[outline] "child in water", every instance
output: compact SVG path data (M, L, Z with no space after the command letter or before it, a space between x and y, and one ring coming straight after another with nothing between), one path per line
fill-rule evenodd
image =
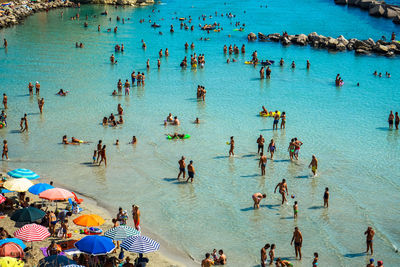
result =
M94 150L93 159L92 157L93 161L93 164L96 163L97 151L98 150Z

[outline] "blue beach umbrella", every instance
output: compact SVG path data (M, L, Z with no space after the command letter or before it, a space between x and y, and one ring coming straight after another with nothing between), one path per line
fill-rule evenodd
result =
M44 258L40 260L37 266L40 267L48 267L63 266L71 264L76 264L76 262L70 259L65 256L59 255L53 255Z
M38 195L42 192L47 190L50 189L55 188L51 185L46 183L39 183L30 187L28 191L33 194Z
M103 255L107 254L111 252L115 249L115 245L114 244L110 238L103 236L99 236L93 235L91 236L86 236L77 242L75 243L75 247L84 253L96 256L97 255Z
M7 189L3 188L4 189L0 189L0 193L4 194L5 193L9 193L14 192Z
M157 242L145 236L133 236L124 240L121 245L122 248L130 252L138 253L142 253L143 254L153 252L158 250L160 246L161 245Z
M17 238L7 238L5 239L1 239L0 242L0 246L6 243L14 243L18 245L24 250L26 247L26 246L23 242L23 241Z
M40 178L40 176L34 172L28 169L23 169L19 168L21 169L16 169L11 171L7 173L8 175L14 178L26 178L30 180L32 180Z

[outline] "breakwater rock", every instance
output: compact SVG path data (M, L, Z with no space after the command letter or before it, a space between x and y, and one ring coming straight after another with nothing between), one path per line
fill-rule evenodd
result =
M387 42L382 40L377 40L376 42L371 38L364 40L359 40L355 38L347 39L341 35L336 38L319 35L315 32L306 35L304 34L292 35L275 33L269 34L258 33L257 37L254 40L254 36L251 32L248 36L248 39L253 41L257 39L260 41L264 41L279 42L285 46L293 44L303 46L309 45L312 47L325 49L333 51L355 51L356 54L376 54L391 57L391 56L400 55L400 43L396 41Z
M398 24L400 24L400 7L396 5L387 4L383 1L371 0L334 0L335 4L341 5L345 5L357 7L368 11L371 16L382 17L392 19L393 23Z

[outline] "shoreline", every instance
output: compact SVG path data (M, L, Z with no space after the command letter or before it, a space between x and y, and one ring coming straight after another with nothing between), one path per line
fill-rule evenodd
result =
M154 233L145 226L141 225L141 232L160 243L160 250L154 253L159 254L162 259L171 264L166 266L198 266L198 262L188 254L182 251L175 247L166 240ZM40 182L44 182L48 183L52 180L56 187L60 187L76 193L78 197L83 198L85 204L83 204L93 208L89 210L97 210L101 211L109 216L110 219L114 217L112 214L117 212L118 207L112 207L96 199L70 187L66 186L62 183L53 179L45 178L39 178ZM129 216L128 225L132 225L131 215ZM130 214L130 211L127 212ZM150 264L151 267L151 261Z

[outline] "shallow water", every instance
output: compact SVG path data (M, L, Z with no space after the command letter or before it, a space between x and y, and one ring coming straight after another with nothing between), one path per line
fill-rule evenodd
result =
M199 261L208 250L223 248L228 256L229 266L254 266L259 264L259 250L266 243L276 243L276 256L293 259L294 253L290 243L293 228L298 225L304 236L303 262L295 262L295 266L310 266L314 250L318 252L323 266L361 266L371 257L359 254L365 250L364 232L369 224L376 229L375 259L383 259L386 266L395 266L400 257L394 250L400 245L398 222L400 218L398 207L400 186L398 157L400 133L387 129L388 110L400 111L399 60L376 56L356 56L352 53L332 53L307 47L290 46L285 48L275 43L247 43L246 34L251 31L267 33L287 31L291 34L317 32L324 35L376 39L399 29L390 20L374 18L359 9L337 6L331 1L270 1L267 8L260 8L260 1L232 1L226 4L215 0L203 2L178 0L155 6L135 9L94 6L84 6L80 9L65 9L63 19L59 10L37 14L27 19L23 25L0 31L0 37L8 40L10 48L0 50L0 90L9 96L8 128L0 131L0 137L8 139L11 161L2 163L3 169L25 167L86 193L104 203L129 209L132 202L141 206L142 224ZM76 146L61 146L61 137L65 134L94 142L100 139L107 145L108 168L94 167L90 164L95 144ZM259 176L256 141L259 134L276 141L277 149L274 162L268 161L266 177ZM278 60L283 57L287 64L282 68L276 64L272 66L272 80L259 81L258 69L243 64L255 49L260 58ZM133 89L130 96L111 97L118 79L128 79L132 70L146 72L146 86ZM207 22L220 22L225 31L207 34L197 28L201 13L211 14L215 11L236 13L237 19L213 18ZM180 70L179 63L192 50L184 51L185 41L196 44L194 52L206 54L205 69ZM289 193L296 195L300 211L296 222L292 217L292 200L281 208L279 195L273 193L274 186L283 178L288 179ZM197 172L194 184L176 182L177 162L182 155L193 161ZM287 130L272 131L272 119L257 117L262 104L269 109L287 111ZM116 111L118 102L123 105L125 125L114 129L100 125L102 117ZM246 55L230 56L239 62L227 65L222 49L223 45L246 43ZM44 115L39 115L35 96L28 96L27 85L29 81L42 83L41 96L45 98ZM298 162L288 162L287 145L294 136L304 141ZM180 30L178 21L171 19L190 15L194 18L195 32ZM265 192L269 195L259 211L253 211L251 195L256 192ZM126 52L116 55L119 64L111 66L108 59L116 43L124 43ZM311 178L307 166L313 153L317 156L320 164L318 177ZM193 137L184 141L167 141L164 135L175 131L187 133ZM165 127L161 124L170 111L179 117L183 125ZM18 132L20 118L27 112L30 125L29 134ZM196 101L195 96L198 83L207 88L206 103ZM233 135L236 141L236 158L228 158L227 140ZM321 208L324 187L330 187L331 197L329 210ZM161 71L156 66L158 51L169 47L170 56L162 59ZM153 30L148 23L139 24L139 19L149 17L163 26ZM246 22L246 32L235 32L229 22ZM334 79L339 72L346 83L342 88L335 88ZM391 72L392 78L378 78L370 75L375 69L382 73ZM70 91L67 97L55 96L60 87ZM106 8L114 20L110 23L106 17L98 16ZM116 15L132 19L124 24L115 22ZM139 138L137 146L127 145L133 134ZM68 20L76 11L81 14L81 21ZM118 34L107 33L106 29L118 25ZM85 14L90 15L88 28L82 27ZM75 49L74 42L84 42L85 49ZM292 59L298 64L294 71L289 66ZM191 123L197 116L202 122L199 126ZM308 58L312 69L307 71L304 64ZM205 42L197 39L208 35L212 40ZM174 35L168 32L171 22L175 27ZM145 40L148 49L142 50L141 39ZM150 71L145 69L148 57L151 63ZM97 24L102 24L102 32L97 32ZM120 139L119 147L112 144Z

